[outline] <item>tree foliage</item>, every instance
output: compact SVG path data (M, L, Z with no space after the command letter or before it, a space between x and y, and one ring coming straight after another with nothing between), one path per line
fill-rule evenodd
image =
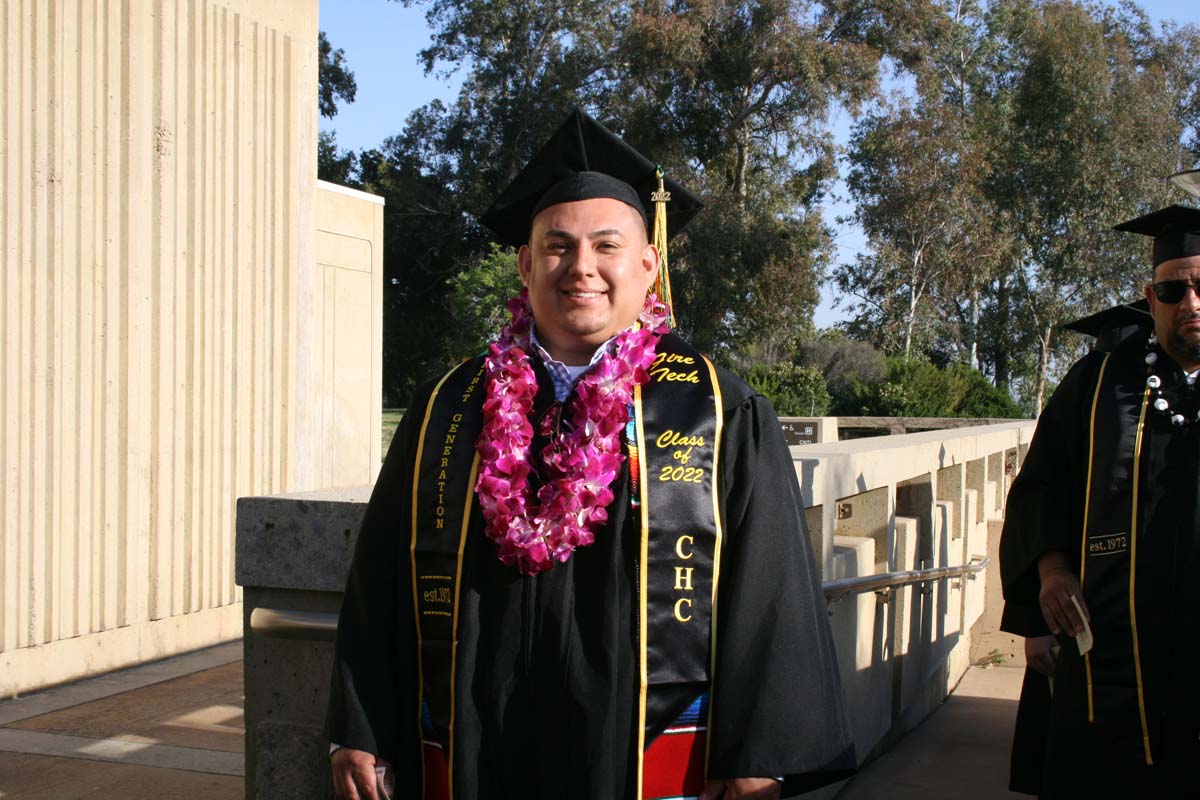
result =
M331 118L337 115L339 100L346 103L354 103L357 89L354 73L348 69L344 51L340 48L334 50L324 31L319 31L318 47L319 66L318 75L318 109L321 116Z
M815 368L782 363L773 365L755 364L745 375L745 380L757 392L770 399L777 414L781 416L824 416L829 408L831 399L823 377Z
M831 394L836 396L846 392L855 381L864 384L876 383L886 376L887 366L884 356L869 343L861 340L852 339L837 331L829 331L804 343L797 354L800 366L811 366L820 371Z
M812 313L833 257L830 229L819 208L839 170L828 113L840 105L857 119L846 156L848 189L869 247L852 263L832 276L854 317L845 331L886 353L977 367L1034 408L1078 345L1057 332L1061 323L1128 296L1144 266L1143 247L1107 230L1111 224L1169 200L1162 176L1196 162L1200 116L1199 34L1194 26L1154 25L1132 4L1113 8L1063 0L673 0L403 0L425 7L433 36L420 58L427 72L463 76L458 96L416 109L398 133L371 150L345 154L330 133L320 141L320 172L385 196L385 396L400 403L416 382L478 347L503 320L495 318L501 294L516 286L511 254L494 247L476 218L575 105L584 108L701 195L707 207L671 248L670 258L679 327L696 345L732 365L805 363L819 368L840 397L855 383L865 392L884 371L877 357L858 370L851 362L874 352L842 340L813 347ZM903 381L924 381L925 367L905 367L873 403L909 409L921 406L923 394ZM330 63L345 71L343 54L328 47L321 59Z
M928 362L913 358L889 357L887 378L873 383L854 382L833 401L833 413L842 415L989 418L1018 418L1024 416L1021 410L1003 390L995 386L979 371L962 364L956 364L946 369L941 369Z
M420 328L423 337L402 337L385 352L385 380L389 393L403 395L419 378L447 360L460 331L495 321L447 317L450 294L473 285L467 273L499 263L475 219L575 106L583 107L701 195L708 209L671 246L670 261L680 327L697 345L728 360L748 351L782 358L812 331L811 317L830 252L829 233L817 206L836 173L826 114L835 102L853 106L872 94L880 49L868 41L883 25L883 16L858 2L790 0L601 3L596 0L529 0L483 3L466 0L430 0L425 7L434 36L420 56L428 72L463 72L462 88L453 102L433 102L410 115L402 131L373 152L359 154L363 186L386 197L386 266L389 280L384 327L393 333Z
M509 322L508 300L520 294L522 287L515 254L493 243L488 253L475 268L464 271L450 279L451 288L447 305L448 316L458 322L447 350L451 353L458 352L464 357L482 352L488 342L494 340L500 328Z
M855 298L850 330L891 353L936 352L989 370L998 384L1027 398L1032 409L1040 408L1045 386L1078 354L1078 340L1058 333L1062 323L1132 297L1147 268L1143 244L1108 230L1112 224L1172 200L1161 178L1196 159L1196 103L1200 74L1196 59L1184 56L1200 43L1195 26L1163 25L1157 32L1136 6L1108 8L1061 0L952 0L931 4L938 13L919 17L913 28L925 32L903 42L896 55L915 86L909 95L883 103L857 125L850 150L850 189L870 247L854 266L837 271L837 286Z

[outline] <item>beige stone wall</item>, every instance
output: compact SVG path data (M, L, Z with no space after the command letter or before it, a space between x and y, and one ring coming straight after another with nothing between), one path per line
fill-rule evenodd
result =
M0 691L12 693L239 635L241 595L232 575L235 497L307 489L321 485L326 407L318 390L326 367L317 319L321 300L314 248L317 0L7 0L0 8L0 554Z
M321 444L316 462L316 484L322 488L373 484L381 462L383 233L383 198L318 180L316 196L317 227L315 245L318 290L315 325L321 346L320 413Z

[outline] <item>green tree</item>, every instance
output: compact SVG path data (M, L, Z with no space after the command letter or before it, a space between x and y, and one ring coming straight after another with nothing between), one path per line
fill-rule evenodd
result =
M1157 32L1137 7L1105 8L1061 0L951 0L909 7L907 27L893 38L893 55L913 81L908 96L881 106L857 126L850 154L852 195L858 202L856 217L868 235L869 249L854 267L838 271L839 287L859 298L849 330L894 353L926 351L989 369L1000 387L1012 388L1038 409L1046 383L1078 352L1078 344L1055 333L1063 322L1133 296L1144 269L1144 247L1109 231L1111 224L1170 200L1161 178L1194 160L1198 68L1192 54L1199 43L1195 26L1165 25Z
M781 416L824 416L829 408L831 399L823 377L815 368L784 363L769 366L761 364L752 367L745 373L745 379L750 386L771 401L777 414Z
M339 99L345 103L354 103L357 89L354 73L348 69L344 51L340 48L334 50L324 31L320 31L318 45L318 110L322 117L331 118L337 115ZM356 179L357 159L355 153L339 149L334 131L321 131L318 135L318 178L344 185L354 185Z
M802 344L798 356L799 365L814 367L822 373L830 394L836 396L845 393L855 381L865 384L876 383L886 375L887 367L884 356L868 342L849 338L840 331L826 331Z
M471 286L470 272L494 264L495 254L489 255L489 234L477 224L477 217L575 105L601 92L612 68L610 51L615 33L613 10L592 0L481 3L458 0L434 0L426 5L433 41L420 55L428 73L466 72L458 96L450 102L434 101L411 113L401 131L376 149L358 154L363 187L385 197L385 329L384 382L387 395L404 398L420 380L438 373L461 356L466 343L458 321L448 310L451 295L464 289L455 282L461 276Z
M319 131L317 152L318 162L317 173L319 179L347 186L356 186L358 177L357 156L353 151L338 148L335 131Z
M346 103L354 103L357 89L354 73L348 68L344 50L340 48L334 50L324 31L320 31L318 43L318 110L322 117L331 118L337 115L339 100Z
M811 333L811 316L830 251L830 237L817 205L836 173L827 115L836 102L854 108L873 93L880 51L867 41L884 23L871 4L793 0L702 0L693 3L652 0L635 4L619 51L627 69L619 76L620 88L606 103L625 124L631 141L654 155L702 193L708 208L673 253L679 325L701 349L721 353L759 351L769 359L793 351L799 338Z
M837 269L834 280L839 289L858 298L859 328L874 329L876 341L888 351L911 355L916 337L921 345L931 344L944 320L929 301L939 287L962 287L961 273L981 258L982 237L975 235L980 201L969 131L955 109L948 115L943 107L917 108L902 107L865 117L851 137L849 187L857 206L854 217L867 235L870 249L853 264Z
M991 181L991 194L1013 223L1020 245L1013 255L1010 320L1025 334L1036 359L1023 365L1031 383L1034 409L1040 410L1047 380L1063 344L1055 335L1062 322L1134 295L1145 271L1143 247L1107 229L1114 223L1167 200L1162 178L1176 168L1183 129L1177 114L1179 104L1153 48L1144 41L1144 15L1132 11L1100 14L1070 2L1044 2L1032 13L1019 2L1003 20L1004 35L1019 46L1011 81L996 96L1009 109L997 168ZM1193 59L1192 84L1198 78Z
M522 287L515 253L494 244L476 267L462 272L450 279L451 288L447 306L450 317L455 321L454 338L449 345L449 352L460 352L464 357L484 351L487 342L495 339L497 332L510 320L506 301L520 294Z
M455 341L454 321L442 314L457 276L483 264L489 238L474 220L575 105L582 106L703 196L709 209L672 247L671 266L681 327L701 348L725 354L751 349L781 358L810 330L819 281L829 254L829 236L816 204L835 174L826 114L834 101L854 106L873 91L879 49L867 41L884 23L871 6L845 0L675 3L523 0L492 3L432 0L426 6L434 40L420 55L428 72L465 72L459 97L448 103L433 102L410 115L403 130L372 154L359 153L362 183L386 198L388 295L384 327L397 333L419 327L424 337L402 337L385 351L385 382L402 394L432 362L448 357L437 343Z
M854 381L843 395L834 398L834 413L846 415L989 418L1017 418L1024 416L1019 408L1003 390L993 385L982 373L963 364L957 364L942 370L927 361L892 356L888 361L888 374L884 380L869 384Z

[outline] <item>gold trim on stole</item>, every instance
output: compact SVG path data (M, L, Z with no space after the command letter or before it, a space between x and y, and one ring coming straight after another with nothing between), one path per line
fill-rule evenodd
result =
M1083 527L1081 548L1080 591L1082 595L1086 568L1092 476L1094 466L1095 432L1096 413L1103 379L1110 354L1106 354L1101 365L1094 392L1090 415L1089 430L1088 471L1086 482ZM1094 692L1089 652L1084 657L1087 687L1088 719L1089 723L1094 723Z
M723 431L723 399L721 394L719 381L713 364L708 358L701 356L708 368L713 391L715 421L714 446L711 480L711 492L716 535L714 545L711 606L710 617L710 657L708 718L706 724L704 776L707 781L713 730L712 722L714 705L713 688L715 684L716 658L717 651L718 591L720 572L720 562L723 540L723 526L720 512L719 493L720 448Z
M1133 459L1133 471L1131 529L1130 533L1131 545L1129 588L1129 608L1139 712L1143 735L1143 740L1146 765L1153 766L1145 707L1136 618L1135 589L1138 532L1137 528L1139 504L1139 480L1145 418L1151 391L1148 386L1144 391L1137 429Z
M649 506L647 493L642 490L640 506L640 546L638 575L639 639L639 684L637 746L637 799L642 800L644 789L645 730L648 684L648 556ZM633 401L638 452L642 454L638 461L639 469L639 487L644 488L648 479L646 468L646 451L642 406L642 387L635 384Z
M447 742L447 783L449 800L454 800L454 755L455 739L454 734L456 715L456 675L458 636L457 629L463 557L475 495L474 488L481 456L476 452L472 461L467 484L469 488L466 494L459 543L457 550L454 597L452 611L452 637L450 668L450 713Z
M424 733L422 723L423 683L423 645L420 615L417 599L417 572L415 551L418 537L417 515L418 511L418 491L420 475L420 467L427 429L435 402L442 386L462 365L458 366L444 374L432 391L426 407L418 438L418 442L413 467L413 478L411 504L410 568L411 574L411 592L417 648L417 711L416 722L418 729L417 740L421 749L421 796L424 797L426 790L426 779L424 763Z

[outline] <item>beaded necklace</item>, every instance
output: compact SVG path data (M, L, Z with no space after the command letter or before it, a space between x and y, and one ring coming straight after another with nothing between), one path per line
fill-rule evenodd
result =
M1150 405L1157 412L1168 417L1173 425L1182 427L1200 422L1200 410L1197 411L1195 418L1190 420L1181 413L1171 410L1169 402L1163 394L1163 381L1155 371L1155 366L1160 358L1156 349L1158 342L1156 335L1151 333L1146 344L1147 353L1144 360L1147 366L1147 376L1145 384L1153 393L1155 398Z

